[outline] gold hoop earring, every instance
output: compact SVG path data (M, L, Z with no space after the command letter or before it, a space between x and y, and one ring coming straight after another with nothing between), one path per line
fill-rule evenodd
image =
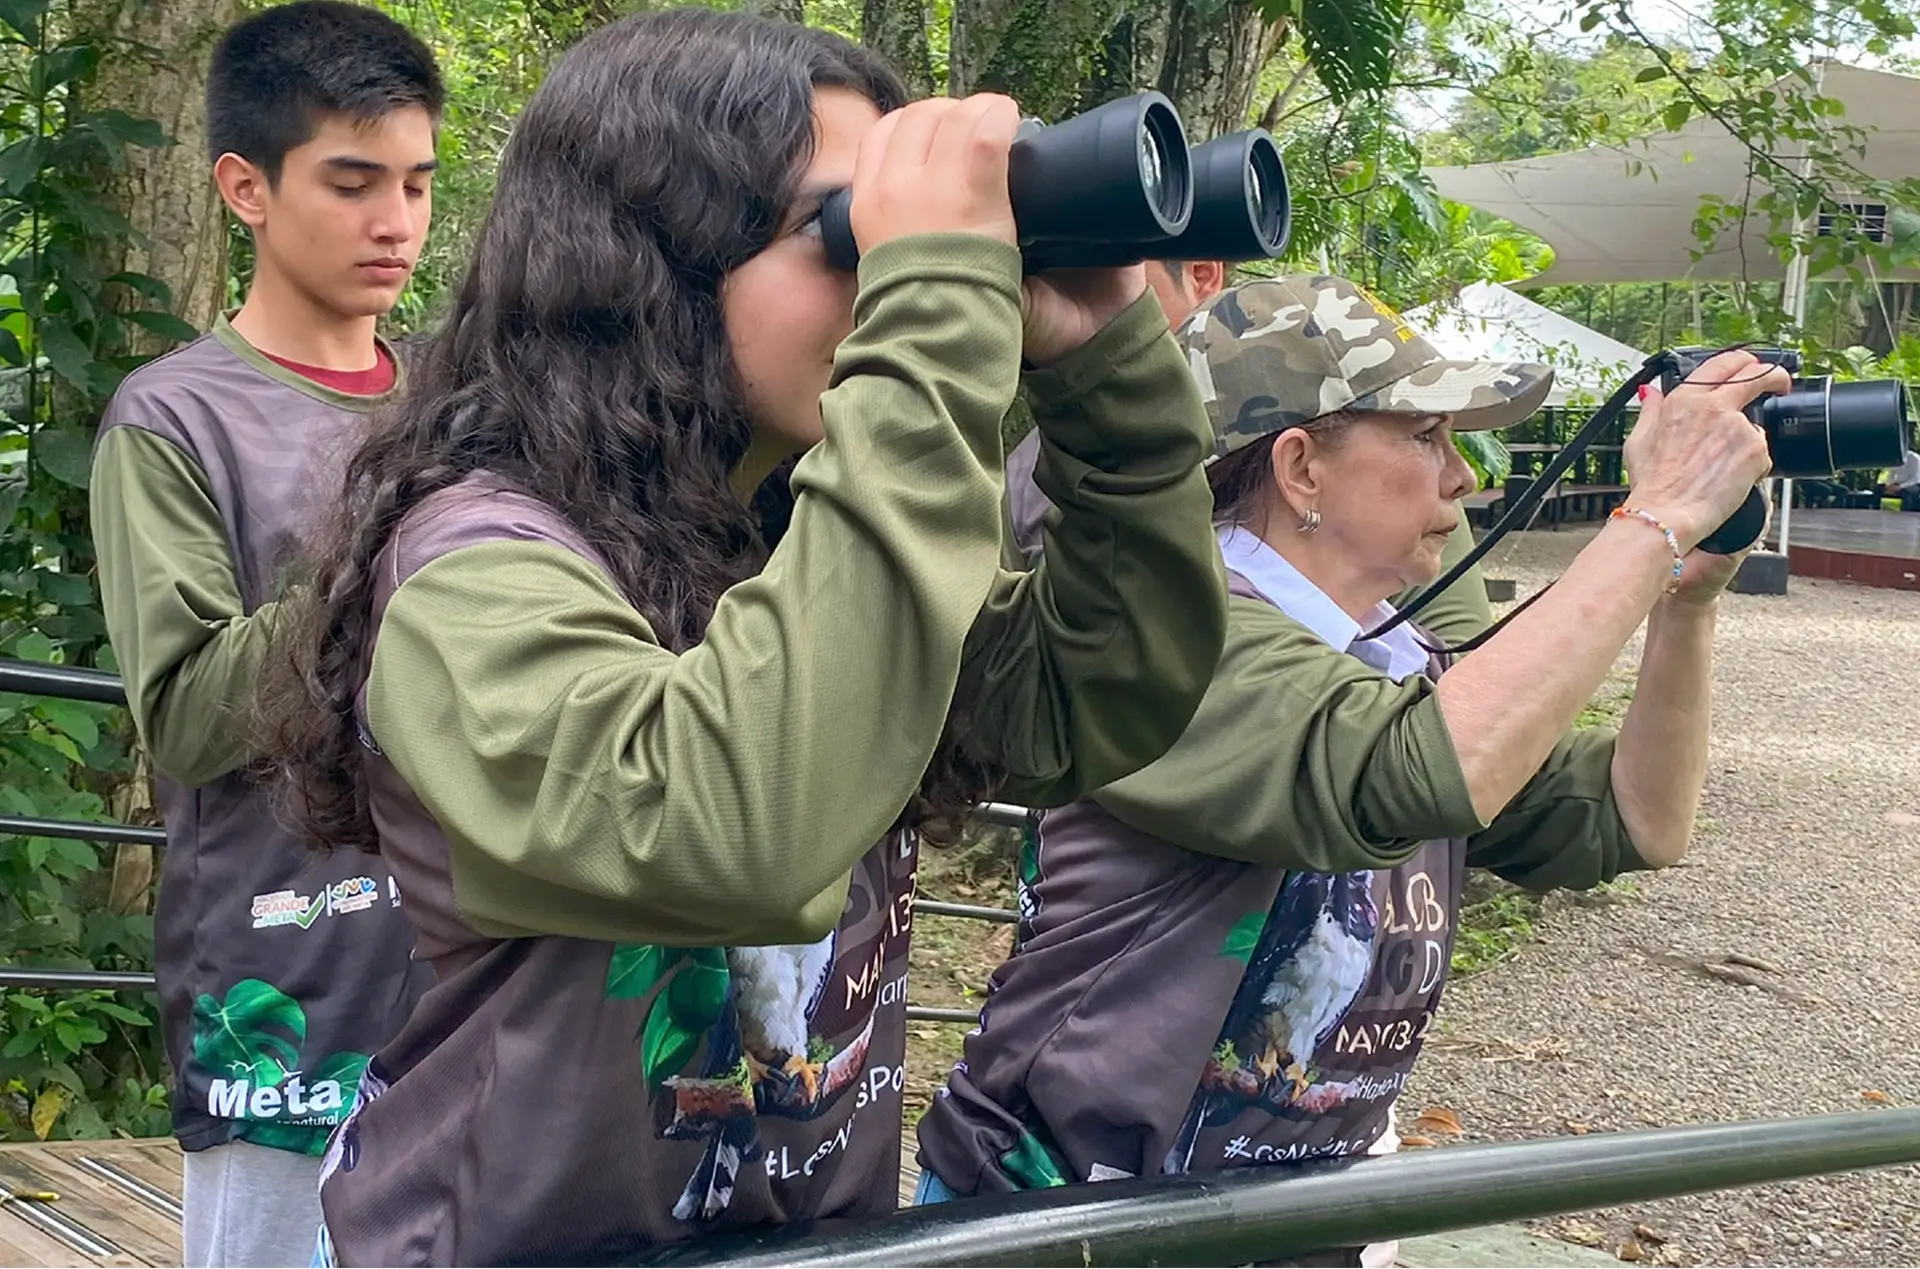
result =
M1298 530L1301 534L1312 534L1320 528L1322 521L1321 514L1318 509L1309 509L1304 516Z

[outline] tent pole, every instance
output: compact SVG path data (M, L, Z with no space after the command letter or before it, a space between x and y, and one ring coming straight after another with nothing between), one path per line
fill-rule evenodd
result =
M1792 236L1795 255L1789 263L1783 286L1782 304L1792 323L1794 336L1798 338L1805 321L1809 280L1810 254L1805 238L1809 227L1809 216L1796 213ZM1779 531L1779 554L1788 555L1793 481L1789 478L1780 482L1782 489ZM1827 60L1823 58L1816 61L1814 87L1815 96L1822 94ZM1811 181L1813 156L1809 151L1800 160L1800 176L1803 181Z

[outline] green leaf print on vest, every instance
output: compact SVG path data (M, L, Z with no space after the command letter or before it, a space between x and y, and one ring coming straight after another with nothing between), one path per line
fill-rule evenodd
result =
M335 1052L309 1072L292 1074L277 1088L281 1094L280 1111L286 1121L250 1120L240 1128L237 1135L252 1144L316 1156L324 1154L331 1127L344 1119L369 1060L367 1053Z
M1018 858L1016 899L1019 915L1023 923L1030 923L1038 916L1039 906L1037 886L1042 876L1039 858L1040 843L1037 828L1030 822L1021 829L1021 847ZM1016 951L1019 943L1019 933L1016 929Z
M334 1082L343 1092L345 1099L350 1102L359 1085L369 1061L369 1054L350 1052L339 1052L328 1056L311 1074L310 1081L316 1086L329 1081Z
M1229 931L1223 942L1219 955L1237 960L1244 966L1249 965L1267 921L1269 913L1266 909L1249 913L1239 919Z
M368 1061L368 1054L346 1051L333 1053L310 1069L302 1068L301 1051L307 1032L305 1013L299 1003L262 979L244 979L234 985L220 1002L206 994L199 995L193 1012L194 1062L208 1072L207 1112L218 1118L242 1121L235 1134L253 1144L307 1154L323 1153L328 1128L342 1120Z
M730 977L723 948L671 948L654 945L617 945L610 959L605 993L608 998L637 999L646 996L670 972L672 976L654 998L640 1035L643 1078L651 1089L658 1090L667 1079L681 1072L696 1052L706 1031L719 1021L726 1006Z
M206 993L197 998L193 1012L194 1061L216 1075L258 1086L277 1086L290 1070L298 1069L300 1047L306 1038L306 1020L302 1006L270 984L258 979L244 979L232 986L221 1003Z
M236 1130L236 1137L253 1145L311 1156L323 1155L330 1129L324 1126L282 1123L267 1121L247 1121Z
M1031 1131L1023 1131L1015 1147L1001 1156L1000 1163L1006 1173L1025 1189L1051 1188L1065 1186L1067 1182L1050 1150Z

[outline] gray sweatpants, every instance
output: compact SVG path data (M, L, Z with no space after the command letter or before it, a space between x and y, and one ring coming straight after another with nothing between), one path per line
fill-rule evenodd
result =
M224 1269L229 1266L305 1269L311 1264L321 1217L318 1187L321 1158L239 1142L184 1154L183 1236L185 1265L190 1269Z

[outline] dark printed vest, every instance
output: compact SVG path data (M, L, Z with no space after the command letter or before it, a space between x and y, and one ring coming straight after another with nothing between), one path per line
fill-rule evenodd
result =
M1448 968L1465 842L1430 841L1395 868L1330 875L1263 867L1197 854L1127 827L1089 798L1043 816L1022 857L1017 952L994 973L979 1029L966 1038L963 1059L919 1126L920 1162L960 1193L990 1193L1128 1176L1176 1173L1361 1153L1376 1143L1432 1023ZM1229 573L1231 594L1268 602L1246 579Z
M359 1106L330 1151L321 1191L328 1232L340 1264L600 1264L712 1231L808 1218L882 1214L897 1206L907 958L918 838L900 833L860 859L839 927L816 945L720 949L611 944L557 936L493 940L466 926L454 904L450 850L437 826L387 761L370 759L371 807L437 982L408 1026L370 1065ZM376 618L403 582L435 559L467 546L509 540L546 543L600 564L594 550L551 508L482 476L435 495L410 514L379 563Z
M167 837L155 922L156 963L165 1045L175 1077L171 1108L176 1135L189 1151L235 1139L316 1155L344 1116L369 1055L397 1031L428 982L425 969L410 960L413 932L400 910L399 890L380 859L350 851L319 857L276 818L263 792L237 772L189 789L161 776L156 781ZM221 516L245 609L250 613L272 599L320 500L339 487L344 452L369 403L291 382L221 322L216 332L134 371L111 400L99 434L134 427L171 442L201 467ZM206 726L234 726L233 720L208 718Z

